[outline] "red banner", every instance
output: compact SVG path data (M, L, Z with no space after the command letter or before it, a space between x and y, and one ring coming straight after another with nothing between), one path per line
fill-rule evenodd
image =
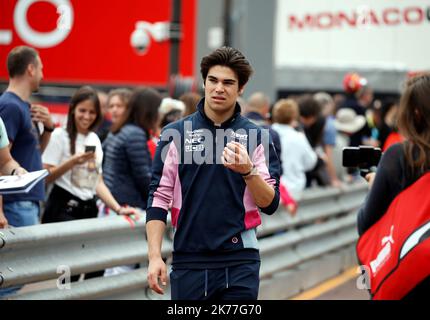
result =
M0 0L0 80L7 81L7 71L5 65L8 52L14 47L20 45L28 45L38 49L44 65L44 83L132 85L147 85L166 86L169 79L169 64L170 44L168 40L157 42L149 31L150 41L146 54L139 54L131 44L131 37L138 21L144 21L150 25L170 21L172 13L172 0L129 0L115 1L93 0L89 1L77 0ZM179 66L180 74L184 76L194 76L194 60L196 5L196 0L183 0L181 9L182 35Z

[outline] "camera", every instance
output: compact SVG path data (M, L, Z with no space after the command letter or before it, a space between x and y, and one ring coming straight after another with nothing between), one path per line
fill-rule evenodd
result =
M357 147L346 147L343 149L342 160L342 166L350 168L358 168L362 176L364 176L370 172L375 172L377 166L379 162L382 155L381 149L369 146L361 146Z
M136 29L132 32L131 36L130 41L131 46L134 48L139 55L143 55L147 52L150 45L151 40L149 35L148 32L149 32L148 23L147 23L143 21L138 21L136 24Z

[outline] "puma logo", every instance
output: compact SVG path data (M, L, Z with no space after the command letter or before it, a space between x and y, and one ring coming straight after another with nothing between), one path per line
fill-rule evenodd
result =
M390 234L381 240L382 246L383 247L376 257L376 259L370 262L370 267L374 275L380 270L383 265L387 262L391 255L391 251L392 249L391 245L394 244L393 233L394 229L394 225L392 225L390 230Z
M382 246L383 246L388 242L392 243L393 244L394 244L393 233L394 229L394 225L391 226L390 235L383 238L381 242Z

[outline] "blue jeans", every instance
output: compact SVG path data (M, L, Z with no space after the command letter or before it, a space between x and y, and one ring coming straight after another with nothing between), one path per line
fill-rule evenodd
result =
M15 201L17 202L3 203L3 209L4 213L9 225L15 227L21 227L34 225L39 223L39 214L40 210L39 207L39 203L34 201Z
M3 203L3 209L4 213L9 225L13 227L22 227L27 226L34 225L39 223L39 213L40 211L38 202L30 201L16 201L18 202ZM0 289L0 299L7 296L14 294L20 290L23 286L15 286L7 288L4 289Z

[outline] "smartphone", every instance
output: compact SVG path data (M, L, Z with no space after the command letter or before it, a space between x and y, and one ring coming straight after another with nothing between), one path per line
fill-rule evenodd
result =
M95 152L96 148L96 146L88 145L90 146L85 146L85 153L88 152Z
M346 147L343 149L342 160L342 164L344 167L355 168L367 169L378 165L382 154L381 149L369 146L361 146L357 147Z

